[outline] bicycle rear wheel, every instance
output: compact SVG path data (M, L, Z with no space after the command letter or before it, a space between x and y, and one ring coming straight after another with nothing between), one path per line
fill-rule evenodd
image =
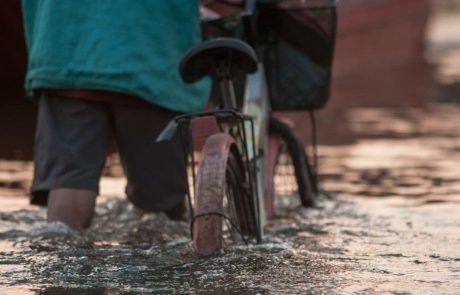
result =
M226 134L217 134L210 137L203 148L202 155L196 179L194 208L195 214L192 226L194 251L200 256L209 256L222 248L224 241L234 242L251 238L256 236L256 218L255 207L248 190L247 179L241 157L232 138Z
M316 189L314 176L306 154L304 145L298 138L290 127L278 119L271 117L269 121L268 168L268 173L267 177L269 182L265 200L265 206L267 217L270 218L274 216L275 190L275 186L274 179L281 166L285 166L284 170L289 169L288 166L292 166L296 184L301 203L305 207L309 207L313 206L315 193Z

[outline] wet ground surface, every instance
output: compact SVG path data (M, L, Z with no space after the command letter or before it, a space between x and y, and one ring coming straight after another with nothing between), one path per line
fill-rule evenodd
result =
M319 147L323 189L333 193L321 197L316 208L309 209L299 208L293 198L280 198L276 219L269 224L265 241L259 245L239 245L228 247L220 254L208 259L196 257L191 248L188 223L171 222L162 214L143 214L129 205L122 197L123 179L116 177L105 177L102 184L103 196L98 203L96 221L87 233L73 233L57 225L43 229L45 210L28 207L23 188L30 183L31 163L2 162L1 167L0 258L0 294L146 294L150 293L292 294L460 294L460 150L460 108L453 104L435 104L426 110L400 110L362 109L350 111L348 115L351 128L359 138L353 145Z

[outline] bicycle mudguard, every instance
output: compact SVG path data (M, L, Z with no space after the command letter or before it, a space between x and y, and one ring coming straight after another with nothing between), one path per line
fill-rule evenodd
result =
M218 133L208 137L203 147L199 170L196 181L194 207L195 209L192 226L193 234L193 247L196 253L201 256L209 256L222 248L222 217L224 213L223 205L224 191L226 179L227 160L231 146L234 142L233 138L227 134L223 133Z

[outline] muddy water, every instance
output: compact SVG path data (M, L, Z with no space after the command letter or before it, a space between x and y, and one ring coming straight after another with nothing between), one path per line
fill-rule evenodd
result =
M460 130L460 107L453 105L435 104L428 110L411 110L399 111L364 109L350 111L348 115L351 128L359 139L353 145L320 148L322 185L329 193L322 196L315 209L298 208L298 202L291 196L279 197L277 217L267 227L267 237L261 245L232 245L214 257L207 259L196 257L191 250L189 224L169 221L163 214L144 214L129 205L122 197L123 179L116 177L104 177L102 184L103 195L98 202L96 219L91 229L84 233L73 232L57 224L45 227L45 210L27 206L24 189L30 182L31 164L18 162L2 162L0 166L0 206L0 294L195 294L397 294L460 294Z

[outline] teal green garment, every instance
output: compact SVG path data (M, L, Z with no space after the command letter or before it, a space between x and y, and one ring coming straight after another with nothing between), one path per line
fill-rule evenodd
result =
M106 90L135 95L156 105L177 111L188 112L201 110L206 103L210 90L210 80L206 79L191 85L183 83L178 73L180 60L184 53L201 40L198 11L198 1L191 0L22 0L26 37L29 54L29 62L25 85L27 93L37 88L54 88L61 89L70 88Z

